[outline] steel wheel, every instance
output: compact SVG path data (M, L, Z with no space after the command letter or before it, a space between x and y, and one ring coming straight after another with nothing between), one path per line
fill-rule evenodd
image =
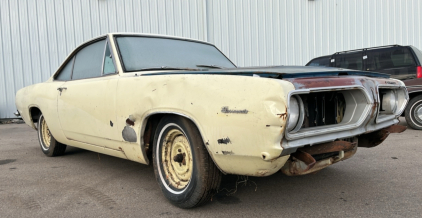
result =
M51 138L51 134L47 124L44 118L43 120L42 118L41 123L41 124L39 128L41 128L41 133L42 139L41 137L42 143L41 145L44 150L48 150L49 146L50 148Z
M37 130L38 132L38 137L40 145L41 148L44 154L48 156L54 156L63 155L66 149L66 145L56 141L56 140L51 133L46 121L43 115L41 114L38 120Z
M173 190L176 189L182 190L186 188L190 181L191 180L193 164L192 155L189 142L184 133L177 129L173 129L167 133L163 142L162 147L161 154L163 162L163 170L165 174L164 176L169 179L169 185Z
M154 138L153 149L153 162L156 179L164 195L169 201L177 206L184 208L192 208L208 201L217 190L221 180L221 172L217 169L208 153L198 130L194 124L188 120L184 118L176 116L167 116L162 119L158 125Z

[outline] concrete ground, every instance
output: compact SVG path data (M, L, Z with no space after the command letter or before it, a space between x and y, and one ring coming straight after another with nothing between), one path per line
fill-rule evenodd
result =
M373 148L359 148L355 157L327 168L315 174L290 178L280 173L264 178L249 177L246 183L239 183L236 191L235 182L244 179L233 175L225 177L219 194L213 197L212 201L202 207L186 210L173 206L165 199L156 183L152 167L121 159L75 148L68 147L64 156L49 158L42 153L38 144L36 132L24 124L2 124L0 128L0 217L230 217L392 217L422 217L422 211L422 132L410 129L401 134L392 134L380 146Z

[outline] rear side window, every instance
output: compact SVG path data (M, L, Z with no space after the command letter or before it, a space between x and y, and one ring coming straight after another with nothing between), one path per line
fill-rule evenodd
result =
M63 81L67 81L71 79L71 75L73 64L74 58L72 58L61 71L56 78L56 80Z
M363 62L363 53L361 52L347 52L349 53L340 54L336 55L335 58L334 66L340 68L350 69L357 70L362 70Z
M366 70L373 71L388 69L405 67L416 66L415 61L411 52L409 48L405 47L396 47L394 48L380 49L367 51L367 57L368 57L366 66Z
M316 58L310 61L306 66L323 66L328 67L330 62L328 61L330 61L330 57L323 57L319 58Z
M72 80L88 78L96 77L101 76L103 67L102 65L103 63L105 40L100 41L96 42L87 46L81 50L76 54L73 72Z

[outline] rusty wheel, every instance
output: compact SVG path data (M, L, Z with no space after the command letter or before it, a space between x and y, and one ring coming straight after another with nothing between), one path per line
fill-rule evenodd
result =
M52 135L45 119L43 115L40 115L38 122L37 129L38 133L38 137L40 145L41 148L44 154L48 156L56 156L64 154L66 147L67 146L56 141L54 137Z
M160 147L162 147L161 154L163 162L163 171L165 175L161 175L167 177L169 182L168 186L178 189L174 192L179 193L185 189L189 183L192 175L193 162L192 158L192 154L189 142L184 133L178 129L172 129L164 136L164 140ZM168 128L167 127L173 124L169 124L164 128Z
M206 149L198 130L195 125L187 119L176 116L169 116L163 118L158 125L154 138L153 157L154 170L156 178L165 196L169 201L177 206L184 208L189 208L197 206L209 200L218 188L221 178L221 174L214 164Z

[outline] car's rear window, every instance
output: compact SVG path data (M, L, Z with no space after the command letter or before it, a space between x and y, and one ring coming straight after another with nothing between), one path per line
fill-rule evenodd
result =
M367 58L368 58L366 66L367 70L373 71L405 67L416 66L415 61L411 52L408 47L395 47L391 48L372 50L367 50Z
M197 65L213 65L228 68L234 68L235 66L215 47L211 45L203 43L191 41L176 39L152 37L128 36L118 36L116 39L126 72L128 72L151 68L161 67L176 68L198 68Z
M330 62L330 57L325 56L325 57L316 58L310 61L306 66L323 66L328 67L330 65L329 60Z

